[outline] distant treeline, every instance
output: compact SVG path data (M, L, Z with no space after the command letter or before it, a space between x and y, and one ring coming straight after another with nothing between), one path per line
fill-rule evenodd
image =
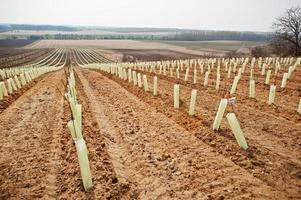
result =
M181 29L173 28L144 28L126 27L96 27L98 28L93 28L90 30L107 31L111 32L126 33L137 33L146 32L144 33L151 32L176 32L181 31ZM89 30L89 28L86 28L82 30Z
M218 40L227 40L250 41L269 41L271 37L271 34L265 33L240 32L220 31L184 31L186 32L181 32L158 35L144 34L146 35L134 34L119 34L97 35L93 35L71 34L60 34L48 35L50 34L44 35L32 35L28 36L28 40L54 39L59 40L96 40L94 39L103 40L109 39L116 40L122 40L126 39L135 40L167 40L190 41L195 41Z
M229 31L183 31L177 33L173 35L164 36L160 39L167 40L177 40L196 41L217 40L231 40L250 41L266 41L270 40L272 34L268 33L263 33L249 32Z
M36 25L18 24L3 24L1 25L0 26L0 32L14 31L19 30L36 31L77 31L77 29L72 27L64 26L45 25Z
M40 40L44 39L45 40L49 39L62 40L123 40L127 39L134 40L153 40L156 38L152 35L134 35L136 34L130 35L117 34L107 35L95 35L87 34L89 35L79 34L46 34L44 35L31 35L27 37L27 39L32 40Z
M22 30L41 31L55 31L68 32L70 33L49 34L41 35L37 34L29 35L24 35L27 39L32 40L48 39L67 40L93 40L97 39L102 40L109 39L124 40L122 39L141 40L168 40L191 41L221 40L228 40L251 41L269 41L271 37L270 33L247 32L245 31L221 31L199 30L178 29L168 28L129 28L107 27L74 27L64 26L42 25L35 25L13 24L2 24L0 27L0 32L7 31L21 31L22 36ZM88 31L90 30L108 32L112 32L114 33L100 34L84 34L79 31ZM6 39L19 39L17 34L8 35Z
M123 33L129 33L148 32L174 32L179 31L182 29L172 28L146 28L126 27L91 27L79 26L73 27L67 26L47 25L41 25L21 24L0 24L0 32L15 31L21 30L42 31L69 31L67 32L74 31L89 31L87 30L102 31L114 32Z

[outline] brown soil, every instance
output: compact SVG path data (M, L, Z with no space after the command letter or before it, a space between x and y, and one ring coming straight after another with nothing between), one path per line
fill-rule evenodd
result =
M68 133L63 129L64 117L65 114L63 108L64 103L63 98L57 88L63 79L66 82L63 71L62 70L49 74L35 85L3 111L0 116L0 129L3 134L1 138L0 177L0 199L41 199L55 198L57 195L57 191L61 182L57 182L57 177L61 174L60 141L63 135Z
M34 49L53 48L99 48L105 50L121 49L136 50L150 50L148 49L157 50L167 50L179 52L184 54L188 54L198 56L203 56L208 55L208 51L195 50L189 49L185 47L162 43L155 41L149 41L127 40L39 40L39 41L27 46L23 47L24 48ZM222 56L225 54L222 52L217 52L213 54L218 56Z
M43 75L42 75L36 79L35 79L31 82L27 84L13 93L6 97L4 97L4 99L0 101L0 114L15 101L20 97L28 90L31 88L37 83L41 80L48 76L49 76L49 74L45 74Z
M129 86L124 89L118 84L100 74L87 70L77 69L76 71L86 91L91 107L94 111L101 132L106 139L106 147L111 158L118 179L124 180L136 186L139 199L148 199L148 197L166 199L198 199L203 198L208 199L222 198L237 199L246 198L252 199L256 198L265 199L280 197L287 197L287 193L274 188L231 160L228 156L221 153L218 148L209 145L196 137L184 126L175 122L173 118L157 107L162 100L140 91L133 87ZM232 145L238 156L243 153ZM114 77L109 77L116 81Z
M301 185L300 176L301 163L300 160L300 137L301 127L294 123L284 117L278 117L271 115L259 111L261 108L254 109L249 105L244 105L245 109L237 112L251 149L245 152L239 149L231 132L227 127L225 120L222 124L222 131L215 133L211 130L212 122L221 97L210 95L211 98L198 98L196 111L197 115L193 118L187 116L188 105L190 94L192 88L185 86L181 86L182 107L179 112L174 110L172 106L172 94L173 82L159 79L159 83L160 93L159 98L154 98L151 94L143 92L139 89L128 83L110 75L105 74L137 96L143 101L154 107L160 112L170 118L204 142L214 148L220 153L231 160L236 164L246 170L251 174L264 182L268 185L279 190L287 197L296 198L301 196L299 189ZM208 94L208 90L199 90L198 96L203 97ZM281 125L281 129L273 129L276 125ZM149 85L153 84L149 77ZM243 104L240 102L238 108ZM298 116L295 112L294 116Z
M251 100L246 96L248 85L247 76L242 78L236 95L237 99L235 111L239 119L250 148L246 152L239 148L224 118L220 131L212 132L212 124L220 100L226 93L222 90L217 92L214 88L215 77L210 77L209 87L202 86L203 77L198 79L198 84L183 81L183 71L181 81L169 76L158 75L159 83L159 94L156 98L152 94L116 77L98 70L91 70L75 67L77 97L83 108L83 135L88 147L90 164L93 181L93 190L85 192L82 183L74 142L66 126L71 117L70 109L63 95L66 90L66 72L62 70L45 74L26 87L0 102L0 129L1 135L0 144L0 199L199 199L301 199L301 125L301 117L296 112L295 105L300 97L300 76L301 70L297 69L296 74L290 81L286 90L277 90L275 105L269 107L266 103L268 87L261 83L256 86L256 100ZM196 112L195 117L189 117L187 113L192 88L198 89ZM180 83L181 107L178 111L173 108L173 84L176 82ZM151 92L153 82L151 73L139 71L147 75ZM228 86L223 78L221 89L228 90ZM74 56L67 61L74 63ZM277 77L278 84L282 77ZM262 83L264 78L257 78ZM228 108L228 112L233 110Z
M123 63L124 62L141 61L151 61L166 60L185 59L189 58L193 58L200 57L195 55L183 53L175 51L159 49L155 50L140 50L120 49L114 49L114 51L123 53L124 55Z

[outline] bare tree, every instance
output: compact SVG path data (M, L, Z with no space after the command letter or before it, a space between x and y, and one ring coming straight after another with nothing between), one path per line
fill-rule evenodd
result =
M296 55L300 53L300 44L301 38L300 34L301 30L301 7L297 6L286 10L284 14L278 18L276 20L273 24L273 28L275 29L275 37L289 42L293 44L295 48L294 50L295 54Z

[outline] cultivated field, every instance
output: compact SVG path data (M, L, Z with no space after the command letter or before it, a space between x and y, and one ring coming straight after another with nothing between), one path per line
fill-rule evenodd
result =
M223 56L226 52L222 50L217 50L213 53L214 49L209 51L207 49L203 51L199 49L192 49L188 47L183 45L184 46L163 43L158 41L157 42L149 41L125 40L40 40L40 41L27 46L24 48L97 48L107 50L121 51L128 50L134 50L145 51L150 50L167 51L171 51L181 53L188 55L199 56L213 55L218 56Z
M202 52L166 44L136 41L46 41L38 42L26 47L26 52L0 56L0 61L3 68L0 72L0 129L2 133L0 151L0 199L261 199L301 199L301 58L204 58ZM131 54L140 55L140 62L128 63L121 63L117 54ZM173 52L172 56L162 53L159 61L148 62L158 49Z
M170 44L172 45L181 46L185 47L189 49L203 51L214 54L217 53L226 53L232 51L236 51L248 54L249 53L250 53L248 48L256 46L258 46L266 44L265 42L245 41L241 41L223 40L217 40L215 41L164 41L164 43Z

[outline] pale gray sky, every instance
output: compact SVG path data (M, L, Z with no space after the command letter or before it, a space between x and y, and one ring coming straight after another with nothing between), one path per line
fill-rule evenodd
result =
M215 30L239 30L262 31L269 31L274 18L280 15L287 8L294 6L301 5L301 0L181 0L183 1L175 0L0 0L0 23L52 24L61 25L84 25L107 26L130 27L155 27L178 28L206 29Z

